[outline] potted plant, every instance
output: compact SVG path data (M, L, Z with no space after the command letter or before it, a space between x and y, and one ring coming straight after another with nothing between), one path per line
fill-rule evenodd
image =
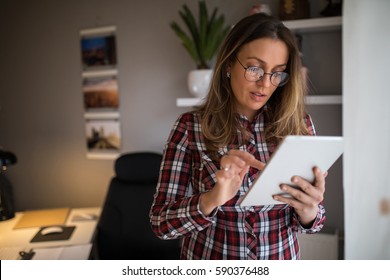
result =
M215 8L210 16L207 7L203 0L199 2L199 12L198 21L196 21L193 14L186 4L182 5L183 10L179 11L180 16L188 30L187 33L181 28L177 22L171 22L170 26L180 39L184 47L192 58L196 65L196 70L190 71L188 78L188 84L190 92L196 96L202 97L206 95L208 91L212 74L211 63L216 54L230 27L226 25L224 15L218 15L218 8Z

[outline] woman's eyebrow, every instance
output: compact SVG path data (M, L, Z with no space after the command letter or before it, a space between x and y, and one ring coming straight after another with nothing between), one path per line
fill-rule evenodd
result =
M259 58L257 57L247 57L247 59L252 59L256 60L260 63L264 65L267 65L267 63ZM278 65L277 65L272 68L285 67L287 66L287 63L282 64Z

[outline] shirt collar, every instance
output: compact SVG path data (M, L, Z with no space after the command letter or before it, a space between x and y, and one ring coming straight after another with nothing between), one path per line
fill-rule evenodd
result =
M246 116L241 114L239 114L239 119L242 124L252 124L258 122L261 118L262 117L265 110L267 106L268 105L266 105L262 107L255 116L252 122L250 122Z

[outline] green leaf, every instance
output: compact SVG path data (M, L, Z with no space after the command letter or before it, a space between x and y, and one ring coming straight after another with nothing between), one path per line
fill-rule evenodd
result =
M197 25L194 17L192 13L189 9L187 5L183 5L184 12L181 12L179 13L182 19L185 23L192 37L193 41L195 45L196 46L199 41L199 34Z
M206 64L206 61L204 61L205 57L204 59L203 51L206 47L208 43L207 39L208 39L207 33L208 29L208 13L206 5L204 1L200 1L199 4L199 42L197 45L198 51L200 58L201 61Z
M179 12L179 14L184 23L185 27L189 30L187 34L176 22L171 22L171 27L175 33L180 39L183 45L194 61L198 68L209 68L210 63L216 54L220 45L230 28L231 27L225 25L225 19L223 15L218 16L218 9L214 8L210 18L208 12L208 11L205 1L201 0L199 3L199 7L198 24L196 21L194 16L188 6L184 4Z
M226 34L224 31L224 23L225 21L223 16L221 16L217 19L216 19L210 27L210 30L208 34L208 39L207 37L208 44L205 49L204 52L204 56L207 60L211 60L216 52L217 52L220 45Z
M198 53L194 44L194 41L180 28L176 22L172 22L171 25L171 27L182 42L182 44L188 52L193 60L197 63L199 62L199 58Z

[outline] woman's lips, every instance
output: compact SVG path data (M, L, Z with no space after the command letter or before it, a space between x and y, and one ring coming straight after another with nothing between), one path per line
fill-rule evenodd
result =
M253 100L254 99L256 101L264 101L267 97L267 95L263 93L257 92L251 92L251 96Z
M266 94L258 92L250 92L256 96L266 96Z

